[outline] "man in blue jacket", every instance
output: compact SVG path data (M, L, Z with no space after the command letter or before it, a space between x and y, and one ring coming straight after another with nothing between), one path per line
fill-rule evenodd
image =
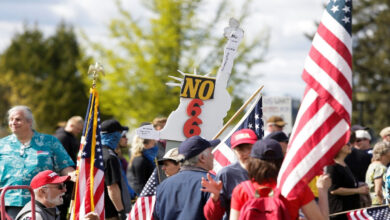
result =
M156 193L156 201L154 213L155 219L165 220L178 219L192 220L205 219L203 212L203 208L209 197L209 193L200 191L201 187L201 177L207 178L207 174L213 167L213 160L212 147L213 147L219 144L220 140L207 141L199 136L193 136L182 142L179 148L179 154L182 154L184 160L181 169L179 173L165 180L157 186Z

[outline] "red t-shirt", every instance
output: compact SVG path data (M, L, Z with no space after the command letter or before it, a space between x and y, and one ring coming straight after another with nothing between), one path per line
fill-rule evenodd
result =
M299 194L297 198L290 199L286 199L286 203L285 204L289 212L290 216L293 220L298 218L299 210L301 207L307 204L314 199L314 195L308 186L305 186L303 192ZM233 209L240 211L246 201L253 197L253 195L248 195L242 182L235 187L232 194L231 207ZM253 186L259 193L261 197L266 197L270 194L270 189L265 187L269 187L275 190L276 186L276 182L274 181L269 182L261 184L261 185L256 182L252 181Z

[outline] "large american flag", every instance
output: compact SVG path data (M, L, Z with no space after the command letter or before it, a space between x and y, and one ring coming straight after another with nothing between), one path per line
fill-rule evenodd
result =
M284 197L296 196L307 183L316 175L321 172L322 168L331 162L334 156L349 139L350 120L352 105L351 99L352 95L352 59L351 18L352 4L351 0L331 0L328 4L313 40L311 49L305 63L302 78L307 83L305 92L292 133L288 147L287 153L278 176L278 185Z
M362 209L352 211L348 213L347 214L348 219L351 220L379 220L390 219L390 209L388 205L384 205L384 206L375 207Z
M239 130L247 128L253 130L256 134L259 140L263 137L264 133L263 123L262 116L263 116L262 109L262 98L263 97L259 96L246 113L240 121L231 131L221 142L213 151L214 157L214 167L213 169L216 173L224 167L228 165L237 161L237 159L233 151L230 147L231 147L230 140L233 133Z
M92 88L90 92L90 96L82 138L80 149L81 154L77 164L78 178L76 182L75 197L71 219L83 219L84 215L92 211L96 212L100 217L100 219L104 219L104 168L100 133L101 129L100 125L99 102L98 94L95 88Z
M128 220L152 220L153 218L153 212L155 203L156 195L155 197L156 192L156 188L159 183L158 173L157 168L155 168L152 174L149 178L142 191L140 195L137 199L128 217Z

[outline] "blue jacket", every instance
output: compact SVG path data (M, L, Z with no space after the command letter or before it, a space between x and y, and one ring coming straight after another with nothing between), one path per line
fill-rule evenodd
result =
M158 185L156 191L156 201L154 213L155 219L164 220L198 220L205 219L203 212L203 208L207 201L210 194L205 192L200 191L201 187L201 177L206 178L208 171L201 168L184 166L179 173L168 178Z

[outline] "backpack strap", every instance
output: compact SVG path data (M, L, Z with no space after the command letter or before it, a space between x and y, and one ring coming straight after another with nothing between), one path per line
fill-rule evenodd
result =
M251 196L255 198L256 191L251 181L249 180L243 182L243 187L246 193Z

